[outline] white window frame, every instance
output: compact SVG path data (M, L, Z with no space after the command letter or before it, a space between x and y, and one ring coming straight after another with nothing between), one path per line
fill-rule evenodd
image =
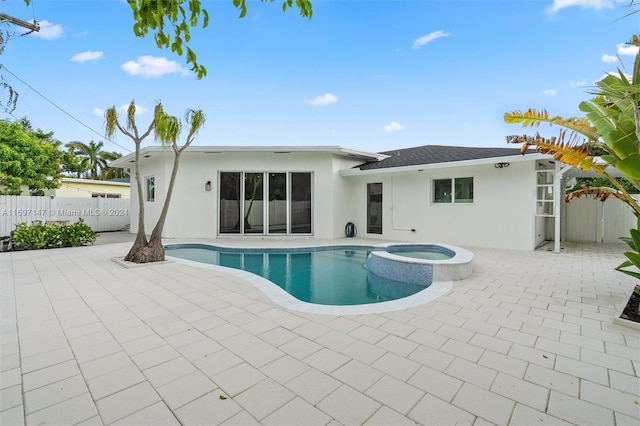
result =
M155 202L155 191L156 187L155 182L155 176L148 176L146 177L145 178L145 184L144 188L145 194L145 202ZM153 197L150 196L149 187L149 182L152 181L153 183Z
M469 201L458 201L455 196L456 180L465 179L471 179L471 184L473 189L475 178L472 176L461 176L463 177L449 178L433 178L431 188L432 186L432 196L431 203L437 205L449 205L454 204L463 205L467 204L467 205L475 203L475 194L473 194L473 198ZM435 191L437 181L449 181L451 185L451 193L449 197L450 199L446 201L442 201L436 200L436 189Z

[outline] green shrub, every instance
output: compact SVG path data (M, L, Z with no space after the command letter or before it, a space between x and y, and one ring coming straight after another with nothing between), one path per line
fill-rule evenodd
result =
M93 243L97 239L97 235L81 218L75 223L70 225L55 223L48 223L36 222L31 225L24 223L17 224L13 234L13 239L17 248L32 249L44 249L49 248L72 247Z

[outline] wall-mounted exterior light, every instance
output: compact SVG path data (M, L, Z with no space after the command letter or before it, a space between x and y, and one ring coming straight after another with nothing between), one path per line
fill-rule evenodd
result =
M507 162L502 162L498 163L495 163L494 166L496 168L505 168L509 166L510 164Z
M211 181L207 181L205 184L205 190L207 191L211 191Z

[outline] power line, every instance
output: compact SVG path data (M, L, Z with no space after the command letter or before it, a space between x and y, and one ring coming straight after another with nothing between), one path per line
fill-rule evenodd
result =
M114 141L104 137L104 135L95 130L78 119L48 98L40 92L23 80L10 71L4 64L0 64L0 69L3 69L33 91L55 107L68 116L87 129L105 139L109 142L129 152L132 152L132 150L121 145Z

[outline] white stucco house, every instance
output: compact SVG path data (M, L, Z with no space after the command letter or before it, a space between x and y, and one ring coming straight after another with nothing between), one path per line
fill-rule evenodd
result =
M564 184L572 169L556 164L552 156L535 153L521 155L519 148L485 148L428 145L379 153L366 152L337 146L192 146L183 153L164 233L164 238L261 238L265 239L292 238L333 239L345 237L345 224L354 223L359 236L374 239L424 242L523 250L532 250L547 240L561 241L562 203ZM142 148L140 168L143 179L146 228L151 231L161 211L173 163L173 151L154 146ZM133 168L134 154L129 154L111 163L112 167ZM131 205L131 232L136 232L138 209L135 201ZM136 201L137 189L135 183L131 187L131 199Z

